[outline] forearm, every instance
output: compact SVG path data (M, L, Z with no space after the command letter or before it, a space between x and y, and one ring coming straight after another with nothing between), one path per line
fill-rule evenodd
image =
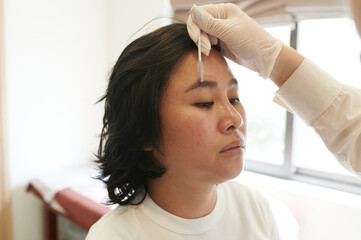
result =
M356 88L346 86L340 83L329 74L306 58L302 63L277 92L276 95L281 102L288 107L289 110L297 115L308 125L314 128L320 136L328 148L344 167L358 174L361 178L361 150L360 146L361 140L361 90Z
M330 107L319 117L314 121L311 125L317 132L323 140L325 144L328 148L345 168L355 173L360 177L361 177L361 119L361 90L350 86L344 85L340 93Z
M270 78L278 87L281 87L287 80L296 70L301 64L304 59L304 57L296 51L288 46L284 45L280 53L277 58L272 71Z

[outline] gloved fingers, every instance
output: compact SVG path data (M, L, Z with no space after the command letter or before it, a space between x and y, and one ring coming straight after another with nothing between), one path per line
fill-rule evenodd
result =
M217 45L218 43L218 38L215 37L209 34L208 33L208 38L212 46L213 45Z
M208 56L209 56L209 55L211 48L211 44L208 34L202 31L201 32L201 49L202 53Z
M188 33L190 37L196 44L198 47L198 40L199 28L192 20L190 16L189 17L187 23L187 27ZM211 43L209 38L208 37L207 33L201 31L201 52L208 56L211 49Z
M197 42L198 38L199 29L197 25L193 22L192 18L189 16L187 20L187 30L190 37L194 42Z
M190 15L188 19L188 23L186 24L190 24L190 23L194 24L203 31L213 36L212 41L213 42L218 42L213 38L217 38L224 37L224 29L228 29L224 25L228 23L226 19L221 19L215 18L205 10L202 8L195 5L194 5L190 11ZM218 16L220 15L219 13ZM223 16L225 15L224 13Z
M263 28L244 12L236 5L230 3L226 4L222 4L198 6L193 6L190 11L190 15L188 23L192 30L192 24L196 30L190 31L193 36L192 38L195 42L199 29L208 34L209 48L211 43L218 44L222 54L243 66L259 73L262 78L267 78L271 72L275 61L278 55L282 45Z
M231 60L236 63L241 65L240 59L234 54L230 51L224 42L220 41L219 42L218 44L222 55L227 58Z
M212 16L217 19L226 19L229 17L229 13L232 9L234 7L239 8L235 5L230 3L222 3L218 4L211 4L198 6L194 4L192 7L199 8L194 10L198 11L196 10L200 11L201 16L204 12L201 10L203 10L208 13Z

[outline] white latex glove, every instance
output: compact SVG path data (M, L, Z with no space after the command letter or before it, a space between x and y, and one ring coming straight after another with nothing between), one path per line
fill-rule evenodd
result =
M187 22L187 28L191 39L197 43L200 28L202 30L201 39L201 49L204 54L209 55L211 44L220 46L223 55L241 65L259 73L260 76L266 79L270 76L276 59L282 48L283 44L281 40L276 39L272 36L262 27L241 10L238 6L230 3L224 4L214 4L199 6L193 5L190 11L190 15Z

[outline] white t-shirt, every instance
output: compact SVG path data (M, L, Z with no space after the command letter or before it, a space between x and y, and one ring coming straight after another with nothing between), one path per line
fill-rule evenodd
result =
M301 117L304 122L314 128L320 136L329 150L333 153L336 158L343 166L361 177L361 89L354 88L340 83L330 75L308 59L304 59L302 63L298 68L277 92L275 101L283 105L291 111Z
M141 205L135 205L119 206L104 216L96 223L91 228L87 236L86 240L104 239L108 240L125 239L164 239L168 240L187 239L205 239L210 240L215 239L236 240L274 240L279 239L278 231L272 214L267 199L255 191L237 182L229 182L218 185L217 190L217 202L213 211L208 215L204 217L196 219L184 219L171 214L158 206L148 195Z

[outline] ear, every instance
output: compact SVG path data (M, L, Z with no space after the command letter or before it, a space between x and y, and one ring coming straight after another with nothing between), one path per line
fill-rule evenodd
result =
M142 149L145 151L153 151L153 147L151 146L147 146Z

